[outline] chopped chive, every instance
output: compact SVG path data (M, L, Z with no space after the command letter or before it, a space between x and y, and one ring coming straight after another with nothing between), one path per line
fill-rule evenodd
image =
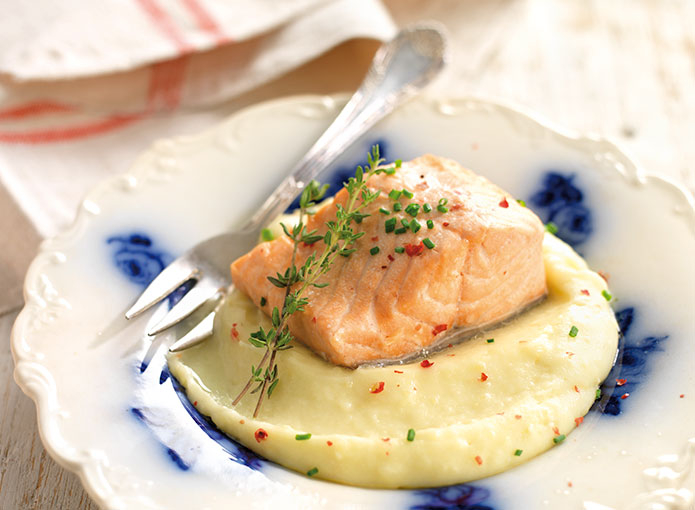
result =
M396 171L396 168L394 167L389 167L385 169L384 168L384 173L386 173L388 175L394 175Z
M448 204L448 199L446 198L440 198L439 202L438 200L438 205L445 206Z
M401 227L395 230L395 234L403 234L408 230L405 227Z
M424 203L422 207L423 211L426 213L428 213L432 211L432 207L428 203Z
M409 199L412 199L414 196L414 194L408 190L404 188L402 191L403 196L404 196Z
M597 388L595 395L595 399L598 400L601 398L602 393L600 388Z
M521 456L523 452L523 450L519 449L517 449L514 453L515 456Z
M397 202L393 204L393 211L396 212L401 211L402 207L401 203L399 202Z
M556 234L558 232L558 228L557 225L552 222L548 222L545 226L546 231L552 234Z
M261 307L266 305L267 303L267 299L265 297L261 297L260 301L260 305Z
M405 252L405 248L402 246L396 246L394 250L395 252L401 254Z
M605 301L609 301L612 299L612 295L606 290L604 289L601 294L607 300Z
M389 193L389 198L395 201L399 199L402 193L401 191L397 190L391 190Z
M569 336L574 338L575 337L576 337L578 333L578 328L575 326L573 324L569 332Z
M425 246L429 249L433 249L435 247L435 243L434 243L428 238L424 238L422 241Z
M414 441L415 435L415 430L411 428L411 429L408 430L407 436L407 440L410 442Z
M407 219L403 218L400 219L402 226L408 228L410 224L410 223Z
M311 433L305 433L303 434L296 434L295 439L298 440L307 440L311 438Z
M526 205L525 201L521 199L517 199L517 201L522 207L526 207Z
M421 226L421 225L416 219L412 219L409 226L412 232L415 233L420 230Z
M448 212L448 208L445 205L447 199L440 199L440 203L437 206L437 210L442 213L444 213ZM443 204L442 201L445 201Z
M417 217L418 212L419 214L420 205L415 203L411 203L406 207L405 212L412 216L413 217Z
M274 240L274 236L271 230L267 228L263 228L261 231L261 237L264 242L270 241Z
M390 215L392 213L389 210L382 207L380 207L379 210L379 212L386 215Z
M434 227L434 225L433 220L429 219L427 221L427 225L428 229L433 229Z
M402 164L402 160L401 159L397 159L396 161L395 159L395 164L396 168L400 168Z
M378 246L375 246L370 249L370 254L372 255L376 255L379 253L380 249Z
M494 338L490 338L485 341L488 343L494 343Z
M311 477L317 474L319 471L317 467L315 467L306 472L307 476Z
M556 444L558 444L564 441L566 437L564 434L560 434L562 435L555 436L552 441Z
M385 225L385 232L388 233L393 232L395 228L396 224L396 218L390 218L385 221L384 227Z

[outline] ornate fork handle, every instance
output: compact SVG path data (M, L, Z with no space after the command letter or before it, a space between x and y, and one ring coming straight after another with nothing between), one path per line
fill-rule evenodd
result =
M361 86L330 126L292 170L290 174L267 199L245 226L243 231L258 230L287 209L301 189L329 165L358 138L399 104L416 94L442 68L446 61L445 41L442 37L440 29L424 25L417 25L403 31L389 43L379 49Z

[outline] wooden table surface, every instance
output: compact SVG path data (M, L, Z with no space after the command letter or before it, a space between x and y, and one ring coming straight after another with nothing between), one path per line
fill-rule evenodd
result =
M695 185L695 2L688 0L453 0L449 1L391 0L384 1L399 26L422 19L437 19L448 28L454 48L454 61L432 88L434 92L450 95L476 95L516 104L534 110L557 125L581 132L592 132L616 141L648 172L670 178L693 191ZM0 406L0 509L96 509L75 475L58 466L45 452L38 435L34 405L12 380L13 364L9 347L10 330L18 309L0 315L0 382L3 391ZM356 46L349 43L307 66L234 102L240 106L265 98L303 92L328 93L350 89L358 84L375 45ZM328 71L338 63L344 69L347 60L355 68L354 79L331 79ZM0 232L13 227L7 218L0 220Z

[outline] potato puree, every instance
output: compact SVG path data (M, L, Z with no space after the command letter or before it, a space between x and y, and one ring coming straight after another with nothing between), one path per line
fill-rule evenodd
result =
M611 368L617 348L618 330L613 312L601 293L606 284L572 249L550 234L545 234L544 255L549 291L547 300L507 324L430 357L431 366L425 368L418 362L401 366L365 367L354 370L330 365L297 342L294 348L278 355L280 381L272 397L264 403L258 419L252 419L256 396L248 396L234 409L230 404L250 375L251 365L258 362L263 351L250 345L246 339L261 323L266 330L271 326L264 314L239 292L231 293L217 317L215 338L168 359L171 372L185 386L189 398L225 432L268 459L303 473L318 468L314 477L361 486L385 488L426 487L470 481L509 469L554 446L556 434L569 434L594 401L596 389ZM296 434L312 433L309 440L296 440ZM262 428L268 436L257 440L254 433ZM409 429L416 431L412 442L407 440ZM568 335L573 325L578 329L575 337Z

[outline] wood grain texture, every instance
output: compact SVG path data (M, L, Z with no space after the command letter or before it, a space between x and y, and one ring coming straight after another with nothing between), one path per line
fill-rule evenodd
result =
M617 141L649 172L674 179L695 192L695 13L695 2L687 0L428 0L384 0L399 26L423 19L437 19L448 28L454 48L454 61L433 87L435 91L450 95L472 94L514 103L536 111L559 126L582 132L593 132ZM12 381L13 366L9 352L9 332L15 313L0 317L0 380L3 384L0 414L0 509L60 509L91 510L96 508L81 487L77 478L49 459L38 438L34 405ZM304 92L333 93L342 85L335 78L335 66L309 65L301 72L295 72L233 102L241 106L257 100ZM362 51L357 59L346 58L349 48L325 57L338 59L345 80L342 84L347 90L368 59ZM353 73L350 63L360 70Z
M98 506L93 503L83 488L77 476L58 465L46 452L39 437L36 421L36 411L33 402L25 395L15 383L12 375L14 366L10 351L9 338L12 324L17 315L16 311L0 316L0 337L3 341L0 347L0 384L2 384L2 398L0 402L0 510L39 510L54 509L97 510Z

